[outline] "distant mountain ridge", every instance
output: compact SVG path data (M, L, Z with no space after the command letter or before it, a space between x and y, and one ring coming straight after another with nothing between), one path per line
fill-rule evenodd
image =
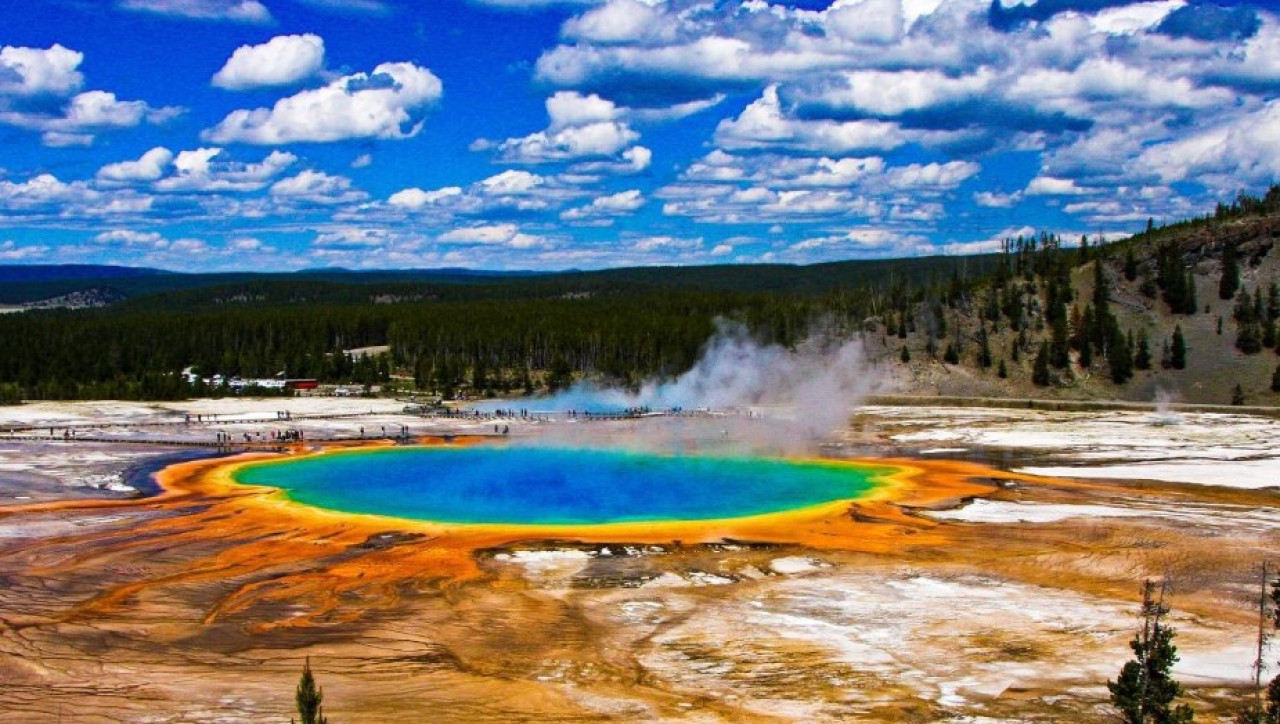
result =
M353 269L342 267L317 267L302 269L292 272L278 272L278 274L291 274L301 276L323 276L346 275L356 276L369 275L411 275L474 277L510 277L537 276L562 273L555 271L515 270L497 270L475 269L460 267L384 269Z
M156 268L119 265L75 264L0 264L0 282L29 282L75 280L102 280L163 275L195 277L199 276L257 274L286 277L291 276L309 277L362 276L391 276L508 277L534 276L557 273L525 270L504 271L471 269L455 267L424 269L376 269L366 270L337 267L324 267L278 272L181 272Z
M53 281L80 280L100 280L143 277L172 274L175 272L152 268L111 265L66 264L62 265L0 265L0 283L35 283Z
M439 297L441 289L474 289L476 293L499 297L576 295L618 292L622 288L672 289L821 294L834 289L948 277L956 272L964 276L992 271L998 254L839 261L805 265L783 264L731 264L694 266L626 267L599 270L523 271L474 270L461 268L356 270L341 268L308 269L288 272L228 272L188 273L107 265L35 266L0 265L0 304L23 305L90 290L102 290L118 301L166 295L158 304L190 307L234 301L264 301L269 303L366 302L382 299L411 301Z
M280 272L179 272L154 268L113 265L0 265L0 304L27 304L92 290L108 290L113 299L120 300L150 294L194 290L233 284L257 283L324 282L355 285L401 283L465 284L525 279L547 274L543 272L474 270L458 268L383 270L355 270L340 268L327 268Z

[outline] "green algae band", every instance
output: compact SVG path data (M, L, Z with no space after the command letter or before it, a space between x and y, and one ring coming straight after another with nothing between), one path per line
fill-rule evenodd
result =
M402 448L327 454L308 458L248 465L234 475L240 483L281 488L296 502L334 510L451 523L563 525L647 521L683 521L734 518L796 509L863 496L887 470L853 463L749 458L678 457L617 451L546 448L477 446Z

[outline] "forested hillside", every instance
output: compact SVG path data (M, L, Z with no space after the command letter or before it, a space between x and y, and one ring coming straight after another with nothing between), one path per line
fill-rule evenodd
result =
M996 272L952 307L931 312L914 308L898 309L871 347L882 360L896 359L902 387L908 391L934 394L1151 400L1160 397L1219 404L1280 404L1280 361L1276 327L1280 322L1280 256L1274 249L1280 230L1280 185L1261 197L1241 196L1207 216L1147 230L1128 239L1104 245L1084 241L1068 249L1055 238L1011 240Z
M794 345L816 324L863 337L872 356L894 373L903 391L961 394L1149 399L1163 389L1190 401L1266 403L1280 400L1276 328L1280 321L1280 257L1272 250L1280 228L1280 186L1260 198L1242 196L1205 217L1155 228L1122 241L1064 240L1050 233L1008 240L1000 254L793 266L772 265L636 269L530 275L472 273L452 270L359 273L339 271L273 275L153 275L135 278L125 300L103 309L32 311L0 317L0 396L31 399L119 398L165 399L220 392L191 386L177 373L189 366L202 375L315 377L327 382L386 384L449 395L527 392L557 387L587 375L627 384L688 369L720 317L740 321L764 342ZM353 358L343 351L389 344L389 355Z

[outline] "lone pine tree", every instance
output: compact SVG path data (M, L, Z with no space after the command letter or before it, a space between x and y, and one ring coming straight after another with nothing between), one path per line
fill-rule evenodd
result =
M1228 242L1223 249L1222 274L1219 286L1219 298L1223 300L1233 299L1240 285L1240 278L1237 257L1237 248L1235 242Z
M1187 704L1173 705L1173 701L1183 693L1181 685L1171 676L1172 668L1178 659L1176 646L1172 643L1176 631L1163 621L1170 609L1165 602L1167 588L1164 582L1158 588L1152 580L1146 580L1142 589L1141 627L1130 643L1135 658L1125 663L1117 679L1108 683L1112 703L1120 712L1122 720L1128 724L1189 724L1193 719L1193 710Z
M1171 343L1171 366L1175 369L1185 369L1187 358L1187 346L1180 325L1175 325Z
M1239 326L1236 342L1236 346L1238 350L1245 354L1257 354L1263 349L1262 338L1258 324L1254 322L1242 322Z
M304 668L295 692L295 700L300 719L300 724L329 724L323 713L323 690L317 686L309 664L309 657L306 658Z
M978 363L981 368L989 368L993 363L993 356L990 348L988 332L985 324L980 324L979 335L979 342Z
M1050 383L1049 360L1049 346L1047 341L1043 341L1033 364L1032 380L1035 385L1040 386L1048 386Z
M1135 353L1133 363L1135 368L1139 370L1146 370L1150 369L1152 365L1152 361L1149 338L1145 328L1140 334Z
M1113 328L1107 351L1113 381L1120 385L1126 382L1133 376L1133 341L1131 333L1127 338L1118 328Z
M1272 638L1272 632L1280 627L1280 580L1273 577L1266 560L1261 567L1258 606L1258 625L1256 643L1256 655L1253 664L1254 700L1236 718L1237 724L1280 724L1280 676L1276 676L1264 687L1264 673L1267 668L1265 656Z

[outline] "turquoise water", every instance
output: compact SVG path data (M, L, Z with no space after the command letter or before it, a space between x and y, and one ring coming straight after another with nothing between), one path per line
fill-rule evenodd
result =
M753 458L676 457L618 451L528 447L414 447L328 454L314 457L246 466L235 473L238 482L282 488L295 501L327 509L451 523L540 524L598 524L615 522L694 520L729 518L796 509L839 500L857 498L875 486L876 476L886 470L852 465Z

